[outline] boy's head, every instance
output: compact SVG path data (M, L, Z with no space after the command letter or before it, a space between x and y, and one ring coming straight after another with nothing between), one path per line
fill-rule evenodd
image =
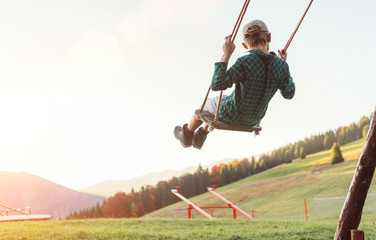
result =
M256 19L246 24L243 29L243 39L245 43L248 47L256 48L263 47L267 46L268 44L271 40L271 35L266 25L263 21Z

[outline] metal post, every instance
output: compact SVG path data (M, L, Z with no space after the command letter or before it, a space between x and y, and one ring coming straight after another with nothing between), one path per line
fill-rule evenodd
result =
M236 219L236 211L233 207L233 219Z
M188 204L190 208L193 208L203 215L207 218L209 219L213 219L212 217L196 205L183 196L179 193L178 193L176 189L172 189L171 192L184 201Z
M191 213L192 207L193 206L189 205L188 210L188 219L191 219Z
M207 188L209 192L210 192L220 199L221 200L225 202L228 206L233 208L235 212L236 211L237 211L247 218L251 220L254 220L251 216L238 207L233 203L228 200L218 193L213 190L213 188L209 188L211 187Z
M363 149L355 172L344 204L335 235L334 240L351 240L351 231L352 229L356 230L360 223L363 208L366 198L374 173L376 165L376 108L375 108Z
M253 219L256 211L257 210L251 210L252 216Z

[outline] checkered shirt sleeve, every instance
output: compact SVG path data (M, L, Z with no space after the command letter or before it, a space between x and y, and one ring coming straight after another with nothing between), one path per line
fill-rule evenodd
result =
M251 127L260 122L265 115L269 102L279 88L283 97L287 99L293 98L295 91L295 85L290 75L288 64L283 60L279 58L273 53L269 55L257 50L250 50L248 55L241 57L227 70L228 64L224 62L219 62L215 63L215 68L212 80L211 90L215 91L224 90L235 85L233 92L229 95L223 98L221 104L219 114L219 119L233 125L245 127Z

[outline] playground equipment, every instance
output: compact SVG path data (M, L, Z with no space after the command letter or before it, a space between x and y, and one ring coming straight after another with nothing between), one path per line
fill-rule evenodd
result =
M11 221L15 221L36 220L50 220L52 217L50 215L32 214L31 213L31 208L29 207L17 209L6 206L7 205L0 204L0 222Z
M218 101L218 105L215 116L208 112L203 110L211 89L211 85L210 85L206 95L203 103L200 109L195 111L196 118L204 122L209 126L208 130L211 131L215 129L230 130L235 131L254 132L257 136L262 129L258 124L250 128L239 127L227 124L218 120L220 106L221 100L222 102L223 91L221 91L219 97ZM231 35L231 42L234 42L240 26L250 2L250 0L246 0L236 22Z
M237 211L247 218L251 220L254 220L254 218L249 215L238 207L233 203L228 200L215 191L214 189L209 187L210 188L207 188L209 192L211 192L213 194L228 205L228 208L232 208L233 210L233 214L235 220L236 218L236 211Z
M196 210L207 218L209 219L213 219L213 217L208 214L199 207L180 194L176 189L172 189L171 192L187 203L189 205L188 210L188 218L191 219L191 210L192 208Z
M252 216L251 216L231 202L218 193L212 188L207 188L209 192L210 192L222 201L226 203L228 205L226 206L213 206L199 207L180 194L176 189L172 189L171 192L184 201L188 204L188 209L187 207L188 214L188 218L191 219L192 217L192 209L196 210L207 218L209 219L213 219L213 212L215 209L219 209L232 208L233 210L233 218L236 219L236 210L250 220L254 220L254 213L257 211L253 210L250 212L252 212ZM207 214L203 209L207 209L211 211L211 215Z
M370 126L359 161L350 186L342 211L337 228L334 240L359 240L364 239L364 232L357 230L361 220L362 212L369 188L375 171L376 163L376 107L371 120Z

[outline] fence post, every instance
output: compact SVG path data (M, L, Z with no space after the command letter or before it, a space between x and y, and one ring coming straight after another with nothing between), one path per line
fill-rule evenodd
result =
M308 214L307 205L306 198L304 198L305 211L306 221L308 221Z
M357 230L360 223L363 208L366 198L374 173L376 165L376 107L370 123L370 126L359 161L352 180L342 211L337 228L334 240L351 240L351 230Z

